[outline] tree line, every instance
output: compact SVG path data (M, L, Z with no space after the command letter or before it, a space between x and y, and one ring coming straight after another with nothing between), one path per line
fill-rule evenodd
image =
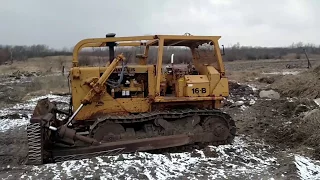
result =
M225 47L225 54L222 58L226 61L243 60L275 59L282 59L289 54L294 54L296 59L299 59L303 54L305 49L308 54L320 54L320 47L313 44L306 44L299 42L286 47L263 47L243 46L238 43L228 47ZM23 61L29 58L37 57L56 56L67 56L72 55L72 49L65 48L61 50L57 50L45 45L17 46L0 45L0 64L10 63L14 60L19 61ZM187 63L191 61L192 57L190 50L188 48L174 47L165 47L164 50L164 58L163 56L164 63L170 63L171 54L174 54L174 59L175 63ZM107 47L102 48L91 48L82 50L79 55L79 62L83 64L90 64L93 57L97 58L103 62L107 62L109 58L109 52ZM133 63L136 62L136 54L143 54L143 47L116 47L116 53L124 53L129 63ZM157 58L157 47L151 47L148 56L148 63L155 63ZM202 51L206 51L207 53L211 53L212 49L203 48Z
M249 60L270 59L283 59L283 57L289 54L295 54L295 59L300 59L303 54L304 54L304 50L309 54L320 54L320 45L316 46L315 44L304 44L301 42L297 42L299 43L293 43L289 46L285 47L258 47L246 46L242 46L238 43L228 48L227 49L225 59L230 61L235 60Z
M10 63L11 61L11 64L13 60L20 61L24 61L28 59L28 58L41 57L53 56L64 55L72 55L71 51L66 48L59 50L53 49L46 45L38 44L40 45L30 45L32 46L20 45L13 46L7 45L0 45L0 64Z
M225 47L225 53L223 57L224 61L247 60L274 59L284 59L288 54L295 55L291 58L298 59L304 57L304 50L311 55L320 54L320 47L313 44L304 44L301 42L293 43L289 46L285 47L263 47L245 46L241 46L240 43L227 47ZM165 47L163 59L164 63L170 63L171 54L174 54L174 59L175 63L187 63L192 60L192 56L191 52L189 48L173 47ZM91 57L98 57L99 61L106 62L109 60L109 53L108 48L99 48L97 49L90 49L80 52L81 55L79 59L80 64L84 65L93 64L93 62L97 62L96 59L92 59ZM137 62L137 59L135 57L136 54L142 54L144 49L141 47L115 47L116 54L123 52L129 63ZM156 62L158 52L156 47L151 47L148 54L148 63L152 64ZM212 49L203 48L201 49L202 55L212 53ZM222 53L222 47L220 47Z

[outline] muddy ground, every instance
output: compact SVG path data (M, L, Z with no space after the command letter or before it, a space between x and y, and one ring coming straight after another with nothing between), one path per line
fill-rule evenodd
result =
M81 179L85 178L90 179L182 179L186 177L194 179L320 179L320 148L318 144L320 140L320 119L319 106L316 102L320 90L316 85L320 77L317 60L311 61L315 68L308 70L303 67L292 69L287 68L288 63L302 64L301 60L286 62L266 60L257 62L253 61L230 62L225 65L230 79L230 97L226 100L223 109L235 119L238 131L234 144L220 147L210 147L192 152L159 154L140 153L109 157L100 157L78 161L74 161L38 166L30 166L24 165L27 157L27 142L25 128L33 108L40 95L48 95L52 99L66 104L70 98L66 95L52 95L58 92L67 92L66 83L60 75L41 77L34 75L27 77L2 77L0 81L0 100L2 107L0 111L0 179L65 179L74 178ZM274 89L280 93L280 99L264 98L259 97L260 91Z

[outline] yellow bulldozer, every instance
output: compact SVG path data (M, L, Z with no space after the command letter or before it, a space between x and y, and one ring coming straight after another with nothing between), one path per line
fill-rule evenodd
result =
M71 98L69 112L58 109L55 102L50 102L47 98L39 100L27 127L29 151L28 158L28 164L39 164L86 158L103 155L111 155L141 151L149 151L198 144L208 143L214 145L222 145L232 143L236 133L236 126L234 120L227 114L221 111L222 100L229 95L229 88L222 57L222 51L219 46L220 36L199 36L187 34L183 35L156 35L144 36L116 37L114 33L109 33L103 38L84 39L78 42L74 48L72 66L68 79L70 83ZM85 47L104 47L109 49L109 60L106 66L81 66L79 62L79 52ZM165 54L166 47L187 48L192 56L192 64L186 68L178 68L179 64L175 64L174 54ZM128 64L125 55L121 52L115 54L115 47L143 47L143 53L135 55L136 64ZM152 63L149 56L150 48L156 48L156 63ZM171 57L171 63L164 64L164 57ZM59 118L62 113L66 118Z

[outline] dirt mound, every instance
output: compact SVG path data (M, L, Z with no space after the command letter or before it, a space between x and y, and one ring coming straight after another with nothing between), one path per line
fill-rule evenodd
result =
M19 128L11 129L7 131L3 132L0 131L0 160L1 164L0 166L15 165L24 164L27 157L28 148L27 143L27 137L25 127L21 127Z
M256 138L263 138L269 143L285 148L287 147L296 148L303 145L318 148L318 143L320 140L320 110L317 110L318 106L312 100L306 99L293 99L289 100L285 99L281 99L265 100L259 99L245 111L233 112L232 113L237 125L239 134L246 134ZM316 152L312 155L316 156Z
M258 93L255 91L250 87L248 85L242 84L236 83L238 82L229 81L229 84L230 96L226 98L223 102L223 106L226 107L230 107L247 106L252 105L250 104L254 103L255 99L257 99Z
M318 146L318 145L320 141L320 109L315 109L311 111L305 114L305 115L298 123L298 124L301 128L301 132L304 132L305 136L307 137L305 141L303 141L307 144L314 146Z
M35 72L21 71L19 70L14 72L10 75L8 76L11 77L12 77L16 79L20 79L24 77L39 76L42 74L39 72Z
M275 82L275 78L273 77L262 77L257 80L261 83L264 83L271 84Z
M286 75L281 78L276 80L270 87L277 90L278 91L283 95L290 97L312 98L314 99L316 98L320 98L320 66L318 66L312 70L306 71L301 73L297 75Z
M238 97L251 96L249 95L254 94L254 92L251 87L250 87L247 85L236 83L238 82L229 81L230 96L234 97Z

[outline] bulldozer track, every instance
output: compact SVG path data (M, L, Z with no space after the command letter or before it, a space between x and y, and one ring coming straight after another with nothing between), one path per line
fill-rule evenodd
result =
M180 119L186 117L195 115L204 116L212 116L221 118L225 120L229 127L230 134L228 138L223 141L215 141L208 143L203 143L206 145L208 144L213 145L220 145L227 144L231 143L234 138L236 132L235 123L233 119L227 114L217 109L185 109L183 110L161 111L156 112L144 113L138 115L126 116L107 116L103 118L99 118L93 126L92 133L101 126L104 122L112 120L115 123L132 123L152 121L158 118L175 119ZM73 148L71 151L67 149L57 150L53 150L53 154L51 162L59 162L71 160L76 160L90 158L98 156L109 156L118 155L124 153L130 153L124 148L104 149L100 149L97 151L91 151L85 154L83 150L85 147L81 149ZM43 155L43 144L41 134L41 127L40 123L30 123L27 128L29 149L29 157L28 164L41 164L44 162ZM194 144L189 144L176 147L170 147L157 150L150 150L151 153L158 153L173 152L178 151L181 149L192 149L194 146ZM47 150L50 152L52 150Z
M213 145L219 145L228 144L232 142L236 133L236 129L234 120L227 114L217 109L186 109L182 110L162 111L157 111L128 116L122 115L124 116L117 116L111 115L102 117L98 119L94 124L91 133L91 137L97 129L107 121L111 121L115 123L132 123L145 122L152 121L158 118L173 119L179 119L194 115L205 116L212 116L221 118L225 120L229 127L230 135L228 138L223 141L215 141L208 143L201 143L202 147L208 145L208 144ZM124 147L115 149L90 153L82 153L80 149L78 154L74 151L68 155L68 152L64 153L59 152L55 153L60 155L58 156L53 156L54 161L56 162L68 160L73 160L80 159L89 158L97 156L103 156L118 155L122 153L128 153ZM191 150L194 146L194 144L181 145L183 146L165 148L157 150L150 150L149 153L157 153L176 152L182 149L187 149Z
M163 111L156 111L145 113L141 113L137 115L133 115L127 116L125 115L121 116L117 116L111 115L102 117L97 119L97 121L93 124L92 129L90 135L91 133L91 137L99 127L101 125L105 122L107 121L111 121L115 123L134 123L152 121L156 120L157 118L172 119L179 119L195 115L204 116L212 116L222 118L227 124L230 128L230 133L232 136L224 142L215 142L211 143L214 145L218 145L221 143L230 143L226 141L232 141L234 136L236 132L236 128L235 123L231 116L226 113L225 113L218 109L177 109L179 110Z
M176 109L178 110L154 111L145 113L141 113L136 115L129 115L131 116L125 115L121 116L109 115L98 118L96 122L93 126L93 130L96 126L96 125L100 123L105 121L110 120L116 123L128 123L143 122L153 120L160 117L164 118L169 119L181 118L193 115L207 116L210 115L218 116L222 117L231 122L232 121L234 122L231 117L227 114L217 109ZM230 124L234 126L234 123Z
M117 116L112 115L104 116L98 119L97 124L104 121L109 120L111 120L117 123L129 123L142 122L152 120L161 116L163 118L169 119L180 118L186 117L192 115L216 115L214 116L220 115L220 116L231 120L232 119L229 115L225 113L220 110L216 109L176 109L178 110L174 110L168 111L170 110L164 111L154 111L145 113L141 113L136 115L132 115L128 116L129 115Z
M27 164L32 164L36 165L44 163L43 162L43 149L42 136L41 131L42 133L42 128L40 123L29 123L27 126L27 132L28 144L29 148L28 159Z
M110 121L114 123L135 123L146 122L150 121L151 122L158 118L170 119L172 120L176 119L180 119L196 115L202 116L206 116L217 117L224 120L227 124L229 126L230 136L226 139L224 141L220 141L216 140L209 143L199 143L197 146L205 147L207 145L214 145L214 146L233 143L232 142L236 134L236 127L235 122L230 115L218 109L177 109L179 110L163 111L155 111L146 113L142 113L137 115L125 116L114 116L110 115L99 118L93 125L90 135L92 137L98 128L102 126L105 122ZM194 146L194 144L188 144L190 145L185 145L177 147L173 147L165 148L157 150L150 150L150 152L160 153L181 151L179 150L184 149L192 149Z

